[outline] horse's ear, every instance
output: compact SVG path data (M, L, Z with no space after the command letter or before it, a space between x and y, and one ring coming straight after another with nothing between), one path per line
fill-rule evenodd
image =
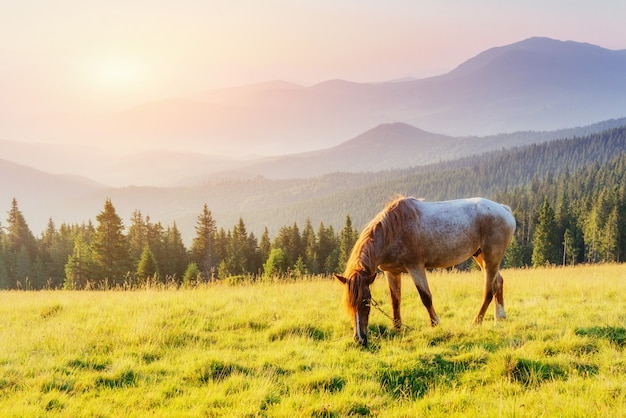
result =
M342 284L346 284L347 280L346 278L337 274L333 274L335 278L341 282Z

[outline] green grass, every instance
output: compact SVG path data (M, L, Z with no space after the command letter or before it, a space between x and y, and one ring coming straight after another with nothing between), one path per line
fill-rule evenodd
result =
M482 275L478 272L465 273L438 271L429 275L435 306L443 324L433 329L428 326L428 316L411 281L403 281L403 321L413 329L395 332L389 319L375 309L371 312L368 348L353 343L351 325L342 305L342 288L335 280L318 278L292 283L264 283L236 286L217 284L196 289L88 292L54 291L0 293L0 416L129 417L266 416L520 416L625 416L626 394L626 267L622 265L599 265L583 267L503 271L508 322L496 323L488 319L481 327L471 326L482 296ZM386 313L391 311L385 279L379 276L371 292Z

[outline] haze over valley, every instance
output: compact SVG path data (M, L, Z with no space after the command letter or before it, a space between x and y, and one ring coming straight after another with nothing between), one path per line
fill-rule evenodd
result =
M353 215L359 227L388 199L399 193L411 193L427 199L464 197L468 193L485 193L486 189L469 187L465 192L431 193L405 184L418 184L423 173L466 164L481 155L564 139L587 137L626 125L626 50L544 37L530 37L504 45L490 47L436 75L371 82L334 79L308 84L290 81L272 81L229 87L203 89L138 103L120 103L97 112L35 110L31 113L0 100L0 200L7 207L15 197L35 235L44 229L50 217L57 223L78 223L93 220L109 197L125 220L135 209L166 225L176 222L189 242L198 212L206 202L221 227L229 228L242 216L257 235L268 225L273 233L278 226L310 218L313 222L326 221L339 228L346 214ZM390 188L362 207L354 196L369 194L383 183Z

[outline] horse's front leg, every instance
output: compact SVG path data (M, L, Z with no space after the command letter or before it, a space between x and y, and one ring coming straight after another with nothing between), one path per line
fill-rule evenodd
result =
M393 312L393 320L394 326L396 330L400 330L402 325L401 312L400 314L401 296L401 273L393 273L385 270L385 276L386 276L389 288Z
M409 268L408 272L416 286L420 295L422 301L428 312L430 318L431 326L437 326L440 322L438 317L433 306L432 297L428 284L424 266Z

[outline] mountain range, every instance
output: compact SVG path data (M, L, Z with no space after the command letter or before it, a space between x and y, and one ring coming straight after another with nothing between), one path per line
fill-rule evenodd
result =
M231 155L296 153L332 147L380 124L402 122L428 131L452 136L487 135L524 130L552 130L586 125L607 119L623 117L626 106L626 50L615 51L584 43L558 41L546 38L531 38L514 44L490 49L468 60L447 74L418 80L405 80L383 83L356 83L343 80L331 80L307 87L281 82L275 82L237 88L208 91L193 98L176 99L142 105L117 114L107 125L113 127L106 136L136 140L142 138L163 146L183 145L191 149L211 154L226 153Z
M137 208L166 224L176 221L180 229L192 234L195 218L206 201L215 212L224 215L226 228L235 217L257 211L256 222L260 225L276 216L276 204L289 206L293 220L303 215L311 194L327 199L339 214L355 211L341 204L340 193L359 190L395 170L457 159L496 150L597 133L626 124L626 50L612 51L588 44L533 38L510 45L489 49L444 75L419 80L411 79L372 84L333 80L308 87L282 82L275 82L203 92L193 97L146 104L111 115L100 122L90 144L70 145L0 140L0 206L15 197L35 233L42 230L50 216L57 222L79 222L96 218L106 197L110 197L124 218ZM124 153L93 145L100 136L116 142L132 141L135 148L143 142L147 150ZM271 154L286 149L288 154L269 157L253 157L257 154ZM231 158L215 156L225 152L233 153ZM390 196L405 190L389 190Z
M379 83L358 83L342 80L330 80L309 87L279 81L200 92L192 95L148 103L97 117L73 117L64 123L60 116L51 123L34 123L27 128L38 132L18 138L57 138L66 142L97 143L103 140L120 148L164 149L215 155L228 155L244 158L307 152L333 147L381 124L405 123L427 131L450 136L483 136L516 131L541 131L583 126L609 119L623 117L626 106L626 50L610 50L590 44L537 37L487 50L464 62L447 74L421 79L405 79ZM0 138L8 139L17 138L15 131L4 127L12 123L0 117Z

